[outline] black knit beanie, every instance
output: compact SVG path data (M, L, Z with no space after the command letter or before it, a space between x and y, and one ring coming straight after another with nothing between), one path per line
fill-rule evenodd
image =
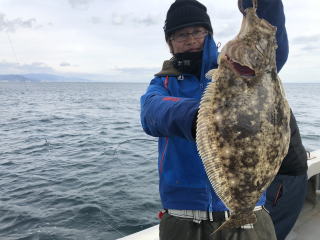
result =
M209 16L208 16L206 7L198 1L194 0L176 0L170 7L167 13L166 19L164 27L165 37L167 41L169 37L174 31L182 28L192 26L198 25L202 26L212 33L212 28Z

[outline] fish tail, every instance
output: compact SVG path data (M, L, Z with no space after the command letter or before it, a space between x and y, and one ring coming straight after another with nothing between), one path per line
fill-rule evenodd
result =
M254 224L258 221L254 212L250 212L252 213L241 214L235 215L231 215L230 218L220 225L213 233L213 234L224 229L233 228L238 228L245 225L250 224Z

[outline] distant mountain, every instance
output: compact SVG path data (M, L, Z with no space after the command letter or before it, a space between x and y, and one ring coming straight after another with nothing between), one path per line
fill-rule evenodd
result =
M13 75L9 74L11 75L0 75L0 81L13 82L25 82L38 81L36 80L29 79L29 78L22 75L17 75L11 74Z
M14 74L0 75L0 81L11 82L90 82L90 80L76 77L68 77L51 74L35 73L31 73L29 74Z
M24 74L25 77L43 82L90 82L90 80L76 77L68 77L51 74L35 73L32 73L28 74Z

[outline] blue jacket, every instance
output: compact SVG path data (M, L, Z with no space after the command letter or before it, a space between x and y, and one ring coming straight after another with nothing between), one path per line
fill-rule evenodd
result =
M200 80L195 75L186 74L182 74L173 68L171 61L165 61L162 71L155 75L146 92L141 98L141 121L144 131L148 134L155 137L159 137L158 146L158 165L160 180L159 190L163 208L168 209L184 209L214 211L223 211L228 209L215 193L207 177L201 160L198 154L195 141L192 135L192 127L193 121L198 110L201 97L209 81L203 75L211 69L217 68L217 62L218 50L212 36L208 35L205 41L203 52L203 61ZM277 67L279 71L284 64L288 55L288 43L285 25L285 19L281 0L260 0L257 12L259 16L264 18L277 27L277 39L278 43L277 56ZM257 206L265 204L265 193L257 204ZM248 7L247 3L252 1L245 1L244 6Z

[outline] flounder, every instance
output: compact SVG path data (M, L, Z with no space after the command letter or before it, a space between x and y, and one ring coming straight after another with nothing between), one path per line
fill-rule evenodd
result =
M256 204L277 173L283 159L286 155L289 147L290 133L289 121L290 117L290 109L284 93L281 81L277 74L276 63L276 27L256 15L257 1L253 1L253 7L245 10L240 32L236 37L225 45L220 53L218 69L211 70L208 75L212 77L212 81L206 89L201 101L198 115L196 141L198 150L205 168L208 177L216 193L230 211L230 218L220 226L219 230L226 228L236 228L248 224L254 224L256 220L254 209Z

